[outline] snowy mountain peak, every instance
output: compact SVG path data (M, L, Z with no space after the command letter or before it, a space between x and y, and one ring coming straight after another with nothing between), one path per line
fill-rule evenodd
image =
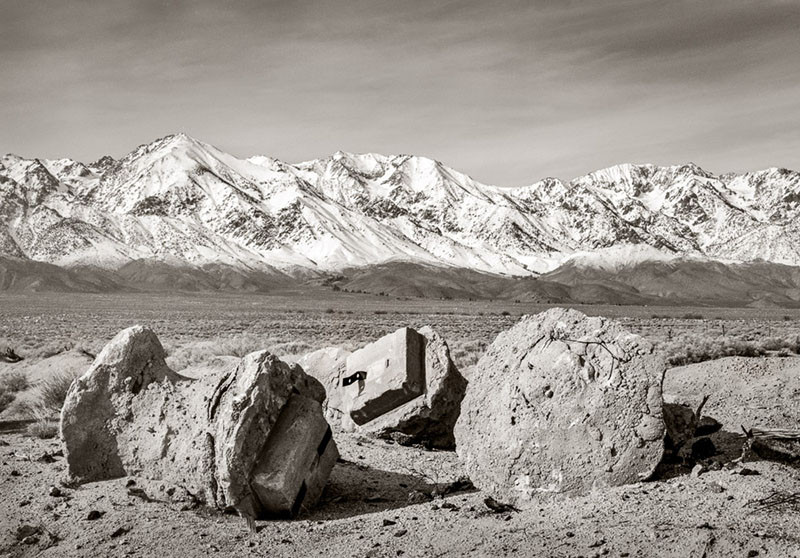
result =
M114 269L135 260L183 262L188 265L225 264L249 269L336 270L398 259L515 275L527 275L549 271L570 258L576 264L685 256L744 261L758 259L800 265L800 173L776 167L750 173L715 176L693 163L673 166L618 164L566 182L551 177L521 188L507 189L485 185L431 158L338 151L329 157L293 164L260 155L241 160L182 132L142 145L117 161L108 156L88 166L70 159L40 160L8 155L0 159L0 212L4 215L0 252L60 265L90 264Z

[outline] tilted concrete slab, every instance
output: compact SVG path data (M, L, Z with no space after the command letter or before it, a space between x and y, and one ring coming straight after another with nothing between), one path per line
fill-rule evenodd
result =
M346 360L346 373L341 383L349 401L349 415L356 424L363 425L413 399L423 394L426 388L425 375L425 338L412 328L402 328L351 354Z
M312 507L320 497L331 471L339 456L330 428L323 415L320 403L308 397L292 394L280 414L268 437L252 475L251 486L261 507L259 516L284 516L295 517L302 511Z

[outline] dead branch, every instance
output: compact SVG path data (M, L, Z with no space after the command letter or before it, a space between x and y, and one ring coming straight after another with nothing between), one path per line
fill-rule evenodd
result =
M795 511L800 512L800 492L773 491L770 495L764 498L747 502L746 506L752 508L752 512L764 511L768 510L773 511Z
M700 420L702 411L705 405L709 399L711 395L705 395L702 400L697 409L695 412L695 416L698 421Z

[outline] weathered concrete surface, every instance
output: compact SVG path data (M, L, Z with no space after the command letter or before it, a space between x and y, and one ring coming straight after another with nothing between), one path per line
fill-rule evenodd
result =
M353 353L347 358L345 377L340 381L349 402L349 414L352 421L361 426L421 395L425 388L425 339L413 329L404 327L374 342Z
M170 370L164 360L164 352L153 331L137 325L120 333L106 346L87 373L72 386L61 414L61 435L70 474L83 481L99 480L129 475L168 481L184 488L204 503L223 509L233 508L250 517L261 516L280 507L272 501L261 502L250 485L257 464L271 456L266 447L282 413L289 413L278 428L292 424L292 411L284 409L291 398L301 400L319 419L303 432L322 437L327 430L320 405L325 395L323 386L297 366L284 363L266 351L248 354L237 365L224 367L198 380L183 377ZM297 474L324 484L333 464L331 460L307 459L307 452L316 456L316 446L305 453L298 451L296 460L281 461L285 467L312 468ZM313 486L307 492L318 495L322 487ZM303 501L306 508L314 503L307 495ZM335 444L331 442L330 455L335 455Z
M553 309L537 315L524 317L511 329L499 335L476 366L455 428L456 450L474 484L502 501L522 506L529 505L541 493L589 493L593 488L635 482L650 476L662 458L664 430L661 387L665 368L649 341L625 331L618 323L599 317L589 318L575 310Z
M267 514L276 515L287 512L293 516L318 499L327 479L316 478L317 471L330 471L338 458L338 453L332 439L332 431L323 416L319 401L293 394L285 405L262 450L262 455L253 470L251 484Z
M419 395L401 402L394 407L359 425L352 418L352 409L364 409L358 403L358 385L341 386L342 380L346 376L340 377L338 385L343 412L341 422L345 429L363 432L383 438L393 438L403 443L414 444L418 443L437 448L452 448L454 444L453 427L459 415L467 382L457 369L450 356L449 348L443 338L431 328L425 327L416 332L408 327L392 334L395 344L399 340L412 338L411 355L419 355L406 360L406 366L416 366L419 358L423 359L422 374L424 384ZM374 363L380 370L386 370L384 353L377 351ZM391 350L390 355L404 352L402 341ZM348 365L352 362L361 363L352 358L359 353L354 352L348 360ZM412 382L417 381L418 374L412 371ZM343 374L357 371L350 366ZM381 394L380 389L375 389L374 393Z
M117 438L135 418L134 398L154 381L159 392L162 385L165 392L162 397L166 402L177 383L184 379L166 367L164 349L153 332L143 327L133 327L120 332L100 353L89 370L72 385L62 410L61 431L65 454L68 458L70 474L81 479L92 480L116 477L126 475ZM132 447L133 457L137 458L141 449Z
M343 402L342 397L345 391L339 389L340 378L345 376L347 359L351 353L338 347L326 347L298 357L294 361L308 374L320 381L325 389L327 396L323 404L323 408L326 418L333 424L341 424L343 412Z

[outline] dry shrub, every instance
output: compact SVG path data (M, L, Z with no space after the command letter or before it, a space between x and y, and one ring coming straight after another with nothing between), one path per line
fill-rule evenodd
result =
M0 413L6 410L16 400L16 394L29 388L30 384L26 375L19 371L9 371L0 375Z
M71 350L75 344L70 341L66 341L61 340L57 341L50 341L39 347L35 351L33 355L42 359L51 357L62 353Z
M59 427L58 421L53 419L51 410L45 407L41 403L33 402L28 405L26 416L34 421L26 427L26 435L41 439L52 439L58 435Z
M16 394L6 390L0 386L0 413L6 410L14 401L16 397Z
M26 432L29 436L41 439L51 439L56 437L59 432L59 424L57 421L49 420L41 420L29 424L26 429Z
M800 338L769 337L760 342L760 346L767 351L780 351L784 350L795 353L800 353Z
M178 347L169 347L168 351L167 363L172 369L179 371L193 365L208 361L214 357L223 356L232 356L240 358L252 352L266 350L278 356L287 355L302 354L318 348L303 341L280 341L274 338L267 337L250 334L239 334L229 337L219 337L209 340L192 342Z
M797 337L791 338L772 337L759 340L745 340L728 337L711 337L700 335L686 335L661 344L660 348L664 354L669 366L679 366L732 356L757 357L766 355L770 352L778 352L779 356L788 356L792 353L800 354L800 341Z
M175 370L182 370L192 365L206 361L216 356L234 356L240 358L251 352L265 349L271 340L250 334L241 334L230 337L219 337L209 340L197 341L172 349L168 350L167 364Z
M55 421L47 419L41 419L43 420L38 420L28 425L26 429L26 432L29 436L41 439L51 439L56 437L59 432L59 423Z
M454 362L458 368L462 370L467 368L476 364L486 351L488 345L485 341L477 340L455 342L451 347L451 355Z
M24 372L14 370L5 372L0 377L0 388L1 388L13 393L17 393L26 390L31 386L27 376Z
M44 379L35 386L36 395L36 399L41 406L50 416L60 414L63 405L70 388L73 382L80 374L74 373L61 372L52 375Z
M280 343L272 345L268 348L270 352L278 356L285 355L298 355L307 353L315 349L311 345L303 341L291 341L293 342Z
M7 415L10 416L26 419L34 419L36 412L42 405L35 399L31 397L17 397L8 407Z

